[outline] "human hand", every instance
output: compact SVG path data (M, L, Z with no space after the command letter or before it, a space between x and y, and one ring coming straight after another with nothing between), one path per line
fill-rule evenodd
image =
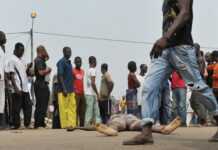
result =
M165 37L163 37L161 38L155 42L155 43L150 53L150 57L153 58L153 57L156 58L160 57L162 54L163 50L167 47L168 43L168 39Z

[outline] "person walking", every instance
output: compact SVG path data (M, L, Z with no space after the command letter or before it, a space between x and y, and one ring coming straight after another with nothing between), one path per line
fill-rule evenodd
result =
M185 81L187 85L191 87L192 90L199 92L207 98L205 99L199 100L209 111L214 112L214 117L218 124L218 105L215 97L211 89L206 85L201 76L199 71L197 62L195 49L193 46L192 30L193 16L193 0L164 0L163 3L163 34L161 38L155 42L150 54L151 58L152 58L151 67L149 70L144 83L143 91L143 95L144 99L154 103L159 100L158 96L160 91L159 89L163 82L168 79L173 70L177 70L181 75ZM124 145L137 145L152 144L154 141L152 135L152 126L154 122L153 118L144 116L143 111L146 107L142 105L142 111L143 121L142 125L143 127L142 132L138 135L130 139L123 142ZM210 140L212 142L218 142L218 130ZM156 108L153 109L156 110Z

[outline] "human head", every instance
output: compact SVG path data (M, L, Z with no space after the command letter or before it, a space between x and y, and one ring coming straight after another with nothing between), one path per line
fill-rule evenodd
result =
M212 58L212 53L208 52L205 54L205 59L207 63L211 63L213 61Z
M90 56L89 59L89 66L95 68L97 64L97 61L95 56Z
M21 43L16 43L15 46L14 51L14 55L15 55L19 58L21 58L23 56L24 52L24 45Z
M81 57L77 56L76 58L75 56L74 63L77 69L80 69L82 65L82 61Z
M200 44L198 43L194 43L194 46L196 50L200 50Z
M49 58L49 56L46 49L43 45L41 45L37 47L37 56L38 56L46 60L50 59Z
M218 62L218 51L216 50L212 52L212 59L217 62Z
M63 50L64 57L67 59L70 59L71 55L72 55L71 48L69 47L64 47Z
M147 65L145 64L141 64L140 67L140 74L144 74L143 75L147 73Z
M196 52L196 56L200 56L200 45L198 43L194 43L194 47Z
M128 64L128 69L131 73L135 73L137 69L136 62L132 61L131 60Z
M106 73L108 70L108 65L105 63L104 62L101 66L101 70L102 74Z
M2 31L0 31L0 46L4 46L2 45L6 44L7 41L5 33Z

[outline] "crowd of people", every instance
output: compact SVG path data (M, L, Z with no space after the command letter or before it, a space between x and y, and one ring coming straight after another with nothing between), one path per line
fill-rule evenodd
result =
M26 49L22 43L16 43L14 49L13 55L10 57L5 57L5 51L6 37L5 33L1 31L0 34L1 47L2 49L0 54L1 65L0 69L1 89L1 106L0 125L2 129L8 128L13 129L20 129L22 120L25 128L46 128L47 126L45 118L49 117L48 112L52 113L52 128L59 128L66 129L69 131L73 130L77 127L92 126L96 124L105 123L109 120L111 113L111 94L114 84L108 69L108 64L105 63L101 65L101 71L102 75L100 89L100 91L96 85L96 69L97 61L94 56L89 56L89 68L86 73L82 68L82 58L78 56L74 58L75 67L74 68L71 62L71 47L63 47L63 57L56 63L57 74L53 78L51 93L49 86L51 73L54 68L47 67L47 61L49 60L49 56L44 46L37 46L37 56L34 61L26 65L22 59ZM86 82L84 80L84 76L86 76ZM32 119L32 114L34 114L34 119ZM35 99L35 103L34 105L33 99ZM21 116L21 109L23 113ZM35 109L34 113L31 112ZM84 87L86 83L86 89ZM34 122L32 127L32 121Z
M190 126L191 122L202 126L213 125L217 125L218 121L218 51L204 54L198 43L194 44L191 32L193 19L193 0L164 0L163 9L164 20L163 21L163 36L155 42L150 54L151 58L151 63L148 67L145 63L139 66L140 70L137 74L137 63L131 60L126 66L129 71L128 78L128 87L125 94L120 101L118 110L112 113L114 105L111 95L115 85L110 74L108 65L105 63L101 65L101 71L102 75L100 88L97 87L96 82L97 70L96 72L97 61L94 56L89 56L89 68L86 72L82 68L82 60L79 56L74 58L74 68L71 62L71 47L63 47L63 56L56 64L57 74L53 77L52 88L52 95L49 87L51 71L56 69L48 67L46 63L49 59L49 55L44 46L37 46L37 56L32 63L26 64L22 60L25 50L23 43L16 43L13 56L9 57L5 57L5 51L6 37L3 31L0 32L0 123L1 129L4 129L5 124L12 129L19 129L21 126L21 119L20 115L22 109L23 115L24 128L46 128L47 125L45 121L48 109L53 115L53 128L61 128L71 132L76 129L95 130L104 134L112 136L117 135L119 131L142 131L136 136L123 142L124 145L134 145L149 144L153 143L152 131L164 134L170 134L180 126ZM218 132L209 140L212 142L218 142ZM32 110L35 110L34 115L34 123L33 127L31 126ZM36 98L36 103L33 108L32 99ZM51 96L51 101L49 106L50 94Z
M170 124L176 118L176 125L170 130L174 130L180 126L189 126L191 122L194 124L199 124L203 126L213 125L214 121L204 107L199 103L198 99L204 99L197 91L190 94L189 86L187 85L178 71L174 70L168 80L164 81L163 85L160 89L159 101L152 103L143 98L144 81L148 68L147 64L141 64L137 73L137 65L135 61L131 61L126 65L129 71L128 78L128 88L125 95L118 104L120 108L116 112L112 112L113 108L117 108L111 97L112 92L114 87L114 83L108 69L108 64L104 63L101 66L101 72L102 74L100 88L96 87L96 79L97 73L96 69L97 61L94 56L89 56L89 68L86 72L82 68L82 58L78 56L74 58L74 65L71 64L71 47L63 47L63 56L56 64L57 74L53 76L51 95L49 86L51 73L53 68L48 67L46 63L49 59L49 55L44 46L37 46L37 56L32 63L25 64L22 58L25 52L25 46L21 43L16 43L14 49L13 55L9 58L5 58L5 51L6 37L3 31L0 32L1 52L1 87L1 113L0 117L1 121L1 128L20 129L22 119L25 128L46 128L47 124L44 118L48 117L48 112L52 113L52 128L56 129L61 128L71 131L78 127L89 127L101 124L107 124L113 114L129 114L138 119L142 119L142 112L148 116L152 116L156 125L160 128L164 125ZM199 71L207 84L213 89L215 95L218 97L217 74L217 69L218 51L214 51L205 55L200 49L200 45L196 43L195 48ZM157 110L150 109L156 105ZM147 107L142 109L142 104ZM33 100L36 99L35 106ZM21 109L24 114L21 115ZM31 118L34 113L34 119ZM32 126L32 120L35 124Z

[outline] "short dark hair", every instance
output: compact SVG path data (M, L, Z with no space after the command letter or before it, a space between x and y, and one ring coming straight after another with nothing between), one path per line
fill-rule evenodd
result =
M89 59L89 64L97 63L96 62L96 57L94 56L90 56Z
M15 50L22 48L24 48L24 45L21 43L19 42L15 44Z
M104 63L101 65L101 69L105 69L104 70L108 71L108 65L105 63Z
M144 69L142 68L147 67L146 64L141 64L140 67L140 69Z
M214 50L212 53L212 57L213 59L218 58L218 50Z
M82 60L81 57L77 56L74 58L74 61L79 60L77 59Z
M69 47L65 47L63 48L63 52L64 54L66 50L70 49L71 51L71 48Z
M136 72L137 68L136 63L135 61L130 61L128 64L128 70L131 72Z

